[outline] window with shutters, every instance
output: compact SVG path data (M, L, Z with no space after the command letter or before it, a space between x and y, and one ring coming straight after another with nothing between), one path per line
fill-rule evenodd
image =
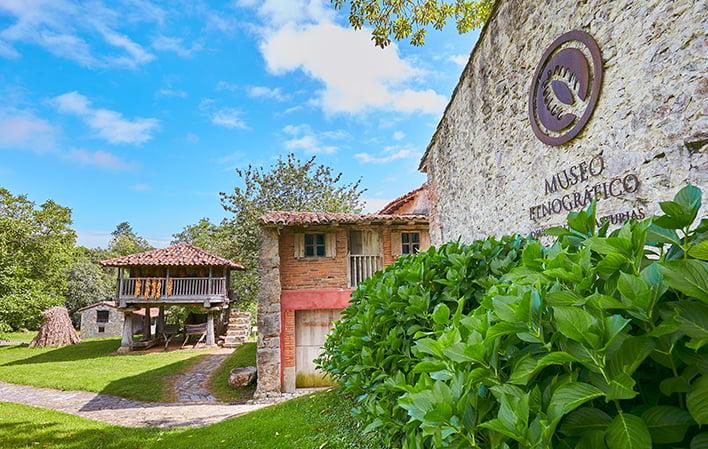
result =
M402 232L401 235L401 254L413 254L417 253L420 249L420 232Z
M97 313L97 323L108 323L109 319L109 311L105 310L98 310Z
M305 257L324 257L326 253L325 234L304 234L304 253Z

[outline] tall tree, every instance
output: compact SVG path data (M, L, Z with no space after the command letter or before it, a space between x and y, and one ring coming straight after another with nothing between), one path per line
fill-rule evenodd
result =
M202 218L197 224L186 226L183 230L173 235L172 244L181 243L187 243L219 255L224 255L228 252L226 242L223 240L224 236L224 227L213 223L207 218Z
M80 318L76 311L83 307L99 301L112 299L115 292L115 277L107 270L103 268L95 261L90 258L90 250L79 246L76 251L76 257L67 274L67 290L65 294L65 305L74 324L78 326Z
M368 25L373 28L372 38L377 46L383 48L390 44L393 39L398 40L409 39L411 44L418 46L424 45L428 28L432 27L437 30L442 30L450 19L454 19L458 32L463 33L483 25L489 17L495 0L332 0L335 8L341 9L349 5L349 21L356 30Z
M315 156L302 162L293 154L278 159L275 164L267 168L250 166L235 170L241 185L235 188L231 194L220 193L223 207L233 215L219 226L212 229L202 221L190 229L187 234L193 235L208 236L220 243L203 243L214 248L221 255L238 261L246 267L246 271L234 273L232 287L237 293L244 304L253 304L258 284L257 268L260 237L259 217L267 211L275 210L290 211L359 212L364 207L360 197L364 192L360 185L360 181L349 183L343 181L341 173L337 173L330 167L318 164Z
M73 258L76 235L71 228L71 210L49 200L38 206L23 195L13 195L8 189L0 188L0 329L36 328L41 320L41 313L48 307L61 304L67 287L66 269L70 266Z
M154 249L146 239L136 234L133 230L131 225L127 222L122 222L117 225L115 230L111 233L112 238L109 244L109 251L112 257L124 256Z

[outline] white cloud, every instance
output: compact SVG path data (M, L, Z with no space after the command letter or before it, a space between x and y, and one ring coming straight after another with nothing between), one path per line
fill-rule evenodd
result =
M195 144L199 143L200 139L198 135L195 134L190 132L191 133L187 133L186 138L187 142L188 142L191 144Z
M291 23L315 23L323 21L332 21L334 17L334 13L332 9L328 7L328 3L321 0L264 0L260 1L252 0L237 0L236 5L242 7L255 8L259 16L271 27L279 27Z
M235 108L220 108L210 113L210 119L213 124L231 129L248 129L245 121L241 118L242 112Z
M397 112L439 114L447 102L446 98L430 89L418 90L405 86L422 73L400 57L397 46L392 44L382 50L371 45L369 30L355 30L324 22L298 27L290 24L266 35L260 47L269 71L278 75L301 70L309 76L322 82L325 87L314 101L327 113L346 113L357 114L373 110L388 110Z
M187 94L184 90L167 88L168 87L164 88L161 88L157 93L158 96L167 97L171 97L186 98Z
M202 50L203 46L199 43L195 43L190 46L184 46L182 38L160 35L154 39L153 38L152 46L155 50L168 52L172 52L183 58L190 58L195 53Z
M216 100L209 98L203 98L200 102L199 109L208 117L212 124L231 129L249 129L242 117L242 111L236 108L228 107L218 107Z
M364 206L364 213L376 213L382 209L392 201L391 199L373 198L363 198Z
M135 164L129 163L110 153L103 151L88 151L81 149L73 149L63 155L63 157L84 166L89 166L114 170L127 170L133 168Z
M397 141L399 141L405 138L405 133L402 131L395 131L392 136L393 139Z
M248 95L253 98L265 98L274 99L278 101L284 101L288 99L288 96L283 93L280 88L271 88L264 86L252 86L247 89Z
M365 164L383 164L398 160L407 159L416 159L420 157L420 152L414 150L409 147L402 147L395 145L384 147L384 153L377 156L367 152L362 152L354 154L354 157L359 161Z
M47 121L34 115L32 112L9 108L0 111L0 149L4 148L9 149L23 149L41 152L53 149L55 145L57 130Z
M151 140L154 132L159 128L159 121L154 118L142 118L126 119L118 112L106 109L92 107L89 99L75 91L55 97L51 101L59 112L75 115L79 117L91 128L96 131L97 136L113 144L140 144Z
M466 66L467 62L468 62L469 56L468 54L458 54L454 55L449 55L448 60L462 67Z
M36 45L59 57L71 60L88 67L98 67L119 66L133 68L151 61L155 58L148 50L125 34L118 31L119 26L136 18L135 11L142 9L144 14L141 20L160 20L158 10L139 0L130 0L133 4L126 14L109 8L100 2L72 2L65 0L50 0L22 1L5 0L0 2L0 13L13 18L14 22L0 32L0 57L18 57L19 53L11 46L15 43L20 43ZM99 42L112 47L117 51L99 54L94 51Z
M297 125L290 124L283 128L283 133L291 137L285 141L285 148L292 150L301 150L308 154L331 154L338 151L338 147L334 145L322 142L325 140L340 140L350 135L342 130L327 131L319 133L315 132L310 126L305 124Z

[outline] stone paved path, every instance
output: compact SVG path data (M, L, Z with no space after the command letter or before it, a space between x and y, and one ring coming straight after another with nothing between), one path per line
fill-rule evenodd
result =
M233 349L222 349L215 353L211 353L202 361L195 366L189 371L179 376L174 383L174 387L178 402L185 403L215 403L218 401L208 392L208 380L210 375L233 351Z
M268 406L261 404L228 405L217 403L149 403L89 392L63 391L0 382L0 401L12 402L51 409L117 425L132 427L155 427L200 426L215 423L225 419L250 412Z

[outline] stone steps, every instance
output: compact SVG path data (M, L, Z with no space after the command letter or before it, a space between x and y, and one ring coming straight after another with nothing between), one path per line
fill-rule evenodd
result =
M223 347L227 348L231 348L239 346L244 343L250 334L251 328L251 314L247 312L236 311L232 311L229 318L224 339Z

